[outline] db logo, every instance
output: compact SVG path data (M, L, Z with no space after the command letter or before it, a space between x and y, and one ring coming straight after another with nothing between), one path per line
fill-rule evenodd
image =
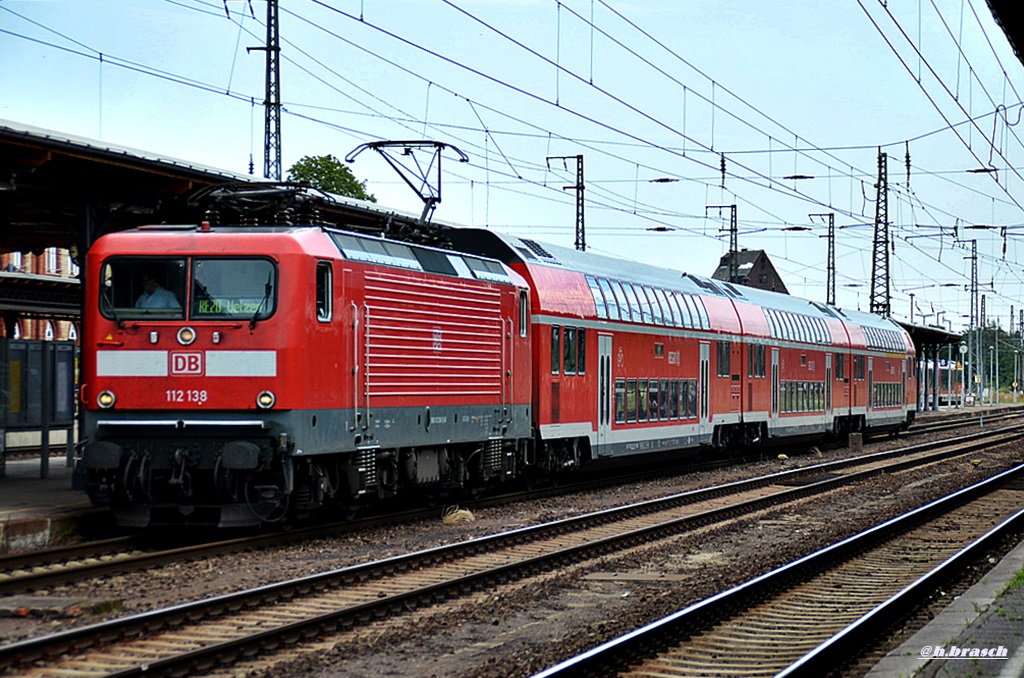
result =
M203 354L200 352L171 352L169 356L170 362L170 373L173 375L203 375Z

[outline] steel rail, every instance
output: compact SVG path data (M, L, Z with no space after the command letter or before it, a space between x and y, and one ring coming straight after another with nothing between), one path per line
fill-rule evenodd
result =
M878 637L879 632L929 600L940 587L960 575L965 569L985 555L996 550L1001 542L1009 535L1020 532L1024 525L1024 508L1002 522L890 598L882 603L779 673L775 678L797 678L823 676L834 668L843 664Z
M317 591L330 589L395 572L403 572L449 560L561 534L766 485L776 485L850 465L874 462L896 455L894 450L836 462L829 462L694 491L506 532L319 574L95 624L0 646L0 667L22 665L111 641L204 619L211 619L236 610L249 609ZM213 645L179 657L149 663L137 670L177 672L213 662L221 655L246 655L260 652L264 644L276 645L274 638L306 636L387 613L388 609L401 609L516 578L539 571L685 531L692 528L811 495L878 474L970 452L991 444L995 431L987 431L957 439L966 446L956 450L944 450L926 457L822 480L737 504L655 524L540 556L522 559L501 567L480 571L451 581L385 597L377 601L287 625L249 637ZM1000 432L1006 442L1024 437L1023 424ZM938 444L928 443L909 447L918 451Z
M746 609L752 600L761 600L775 591L803 580L876 544L894 537L930 519L1000 487L1009 481L1024 474L1024 463L973 485L917 508L692 605L538 673L532 678L570 678L608 675L660 650L739 610ZM826 675L834 666L827 663L837 648L850 652L848 643L878 629L871 629L869 621L877 621L884 612L875 610L870 614L871 620L856 624L849 632L842 633L835 646L825 643L792 667L791 678ZM1017 528L1024 514L1023 510L999 526L1005 530L1007 525ZM945 563L931 572L932 576L947 575L954 567ZM927 591L919 586L913 596L927 596ZM970 547L960 552L977 553L976 548ZM887 608L894 609L895 602Z
M354 522L312 526L289 532L249 536L101 559L128 545L128 538L118 538L67 547L58 547L0 558L0 595L10 595L41 587L66 584L94 577L122 573L190 559L220 555L269 547L339 531L350 531L384 523L390 524L425 516L422 508ZM943 441L933 441L790 470L675 496L693 501L702 501L716 491L735 492L774 482L792 482L802 476L827 473L857 465L943 447L958 441L978 440L1024 428L1022 425L990 429ZM527 496L546 496L554 491L562 495L566 490L580 491L594 485L604 486L608 480L582 481L578 486L555 488L549 491L534 492ZM524 498L522 492L476 501L473 506L500 504ZM83 562L46 567L51 564L76 558L92 558ZM4 573L20 569L29 571L5 577ZM652 501L660 502L673 499L669 497Z

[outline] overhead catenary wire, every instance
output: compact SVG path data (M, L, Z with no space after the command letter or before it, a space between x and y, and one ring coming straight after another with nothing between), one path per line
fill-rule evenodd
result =
M486 114L488 123L492 122L485 103L469 97L463 97L468 105L479 118L480 128L465 125L465 132L472 136L479 133L489 140L487 144L490 150L494 150L499 144L499 138L506 134L513 135L521 132L517 130L500 130L489 124L485 125L483 121ZM676 219L686 219L679 213L674 213L670 210L659 209L657 205L645 204L643 200L637 200L635 195L625 196L622 191L617 190L610 182L606 182L609 190L607 194L607 203L613 205L628 204L630 211L636 208L641 212L647 210L651 213L658 211L666 213L670 223ZM771 172L766 173L753 171L748 174L744 172L743 166L747 164L740 161L734 163L732 156L740 154L739 150L733 152L725 150L730 159L730 169L737 179L742 182L741 176L747 176L751 185L761 189L766 188L765 181L772 185L779 180L771 176ZM667 144L651 144L649 140L637 141L619 138L613 139L595 140L594 146L603 149L618 147L623 149L671 147ZM800 143L802 137L795 133L792 138L797 140L792 149L783 147L789 144L779 141L784 135L774 134L772 130L764 130L766 139L775 139L769 143L774 147L776 143L780 147L771 149L776 152L794 152L794 150L805 146L811 149L810 153L819 154L824 149L816 147L809 142L805 144ZM356 125L341 125L314 115L304 118L318 124L328 124L334 129L348 129L346 133L355 138L363 134L364 138L380 138L377 130L358 129ZM716 162L710 160L703 162L709 176L705 178L688 176L678 177L682 180L701 184L709 188L718 185L711 183L711 177L718 168ZM510 152L507 156L507 163L510 169L514 168L516 172L523 175L523 169L529 169L538 167L535 162L516 157ZM659 171L658 163L648 163L638 162L636 155L629 150L618 156L631 164L632 168L643 167L649 167L653 173ZM406 124L418 131L425 129L428 121L426 113L422 117L401 112L407 117ZM712 151L710 146L704 147L691 143L687 138L681 139L687 150L687 154L700 155L707 154L710 159ZM348 93L357 90L347 87L339 87L330 80L341 75L329 68L327 78L321 77L321 81L326 86L333 86L332 91L340 91ZM925 211L926 218L935 222L944 221L945 212L955 213L950 210L942 207L935 206L929 210ZM714 89L716 93L716 110L722 111L728 108L722 106L723 95L728 91L722 84L716 82ZM391 114L390 111L395 109L390 107L385 109L383 105L375 108L390 122L398 121L402 116ZM455 129L446 121L435 119L429 121L431 129ZM943 177L943 170L929 169L925 167L915 166L915 171L937 177ZM921 196L908 193L906 200L912 201L909 205L913 208L926 204L926 200L921 200ZM799 195L802 191L792 192L786 186L776 193L803 200ZM540 137L552 138L551 130L538 125L536 135ZM849 209L851 210L840 210L840 214L846 213L849 218L855 218L863 213L863 210ZM844 175L843 171L833 167L833 171L828 171L827 176L854 176L854 171ZM570 143L576 143L575 133L563 134L556 136ZM820 200L811 203L833 208L831 199L826 201ZM780 224L789 223L785 218L777 214L771 214L772 219L777 219ZM238 101L246 101L251 109L252 96L235 97ZM966 190L977 191L972 187L962 182L951 181ZM307 49L308 54L302 55L303 59L309 59L315 63L318 59ZM740 194L746 192L741 182L732 187L734 192L738 190ZM758 148L742 149L751 153L765 152ZM948 121L949 128L965 124L960 122ZM848 162L839 160L835 155L835 162L841 166L849 165ZM634 194L637 183L637 178L634 174L633 183L633 189L629 193ZM610 130L615 135L621 126L612 125ZM289 102L290 107L298 107L304 105L297 102ZM285 112L291 116L300 115L297 111L291 110ZM598 183L594 183L595 190L601 191L604 187ZM366 90L362 96L376 96L370 90ZM760 201L753 197L750 202L756 206ZM435 87L428 82L427 89L429 91ZM467 174L467 181L473 181L472 176ZM525 120L521 118L516 124L521 125ZM869 176L867 172L860 171L860 175ZM490 168L492 174L495 170L493 163ZM495 111L500 115L504 115L505 111ZM536 188L531 188L531 194L535 194ZM357 106L364 106L361 99ZM719 148L720 144L716 142L714 148ZM815 162L822 162L816 158L811 158ZM183 7L183 3L172 3ZM985 116L974 116L980 120ZM994 112L984 114L995 116ZM211 88L207 91L214 92L215 88ZM962 218L961 214L953 218ZM505 121L513 119L505 117ZM743 200L742 194L738 200ZM972 220L964 218L965 222ZM223 20L223 13L219 15ZM441 127L434 127L440 123ZM579 135L580 139L586 135ZM607 6L607 2L601 4ZM379 98L387 99L387 96ZM351 99L354 103L357 99ZM308 68L304 63L303 67ZM591 18L590 23L594 23Z

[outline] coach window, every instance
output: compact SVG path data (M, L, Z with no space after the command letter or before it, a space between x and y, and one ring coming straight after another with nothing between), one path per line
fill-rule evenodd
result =
M554 325L551 332L551 374L556 375L560 372L561 349L560 336L560 326Z
M621 283L616 280L609 281L619 308L619 318L624 321L631 321L631 312L629 303Z
M696 378L689 380L689 391L687 401L687 408L688 416L692 418L697 418L699 415L697 407L697 396L698 398L697 382Z
M649 297L650 289L640 284L633 286L637 294L641 309L644 323L649 325L654 323L651 304Z
M843 381L845 377L844 372L844 363L843 354L837 352L834 356L835 362L835 381Z
M646 422L648 418L649 400L648 379L641 379L638 381L637 402L637 420L640 422Z
M615 382L615 422L619 424L625 423L626 419L626 384L625 379L617 378Z
M691 314L690 310L686 302L685 296L680 291L672 294L673 299L680 312L680 318L681 326L686 327L692 327Z
M577 331L577 374L581 375L585 375L586 365L586 332L585 328L579 328Z
M649 386L649 395L650 417L650 421L658 421L659 419L661 396L658 379L651 379Z
M727 377L731 374L730 370L731 348L729 341L719 341L717 344L717 376L722 377Z
M605 278L598 279L598 284L603 294L607 306L608 318L614 320L620 319L619 306L610 284Z
M590 288L595 304L597 316L601 319L606 319L608 316L608 311L603 293L597 281L593 276L587 275L586 279Z
M688 303L692 308L691 312L693 321L693 327L700 329L709 329L709 322L707 322L706 310L704 309L702 301L696 296L688 295L684 297Z
M657 305L657 297L654 296L654 290L642 284L639 289L645 296L647 300L647 307L650 308L650 322L656 325L664 325L662 318L662 307Z
M333 296L332 273L331 263L326 261L321 261L317 263L316 276L316 317L319 322L330 322L332 318L332 302Z
M676 379L671 379L670 384L669 411L669 415L671 419L678 419L680 412L680 380ZM686 383L684 379L683 381L684 385Z
M637 379L627 379L626 396L626 415L628 424L636 421L636 409L637 399L636 395L637 391Z
M646 288L651 305L655 325L661 325L665 324L665 314L663 311L660 300L657 294L657 290L653 288Z
M669 310L671 317L671 322L674 326L678 327L682 326L682 318L677 301L671 291L663 292L665 298L666 306ZM668 323L670 319L666 318L666 322Z
M700 329L709 329L710 325L707 316L706 311L700 298L692 295L687 295L683 297L691 307L691 311L693 327Z
M661 325L672 325L671 313L660 289L652 288L650 292L652 308L655 318L655 323Z
M626 295L631 312L633 322L639 323L644 322L639 300L632 285L624 282L622 286Z
M696 327L693 316L693 312L688 302L686 295L680 292L675 292L673 296L680 310L682 326L688 328Z
M673 313L671 306L667 300L664 290L657 288L654 291L658 304L662 311L663 323L670 326L675 324Z
M576 374L576 363L577 359L576 350L576 328L566 326L564 336L564 351L563 372L567 375L572 375Z
M660 391L661 395L660 406L660 416L661 420L668 420L670 415L670 388L668 379L660 379Z

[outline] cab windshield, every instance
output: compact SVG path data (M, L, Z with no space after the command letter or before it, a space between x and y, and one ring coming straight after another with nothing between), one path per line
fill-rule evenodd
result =
M114 257L104 262L100 272L100 311L104 317L117 321L147 319L168 319L212 320L223 319L257 321L270 317L276 308L276 266L266 258Z

